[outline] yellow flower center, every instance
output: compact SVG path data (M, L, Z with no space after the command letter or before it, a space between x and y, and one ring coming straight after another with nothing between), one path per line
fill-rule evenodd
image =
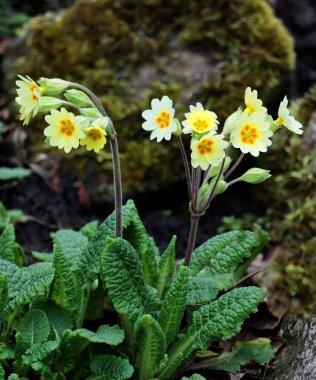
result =
M282 126L284 125L284 121L282 117L278 117L275 121L275 124Z
M251 105L250 104L246 104L247 107L246 108L244 111L246 113L250 115L251 114L255 112L255 108Z
M193 124L194 130L198 132L203 132L209 129L209 125L207 121L208 120L202 119L197 119Z
M76 130L75 124L74 126L73 122L69 119L65 119L60 121L60 132L68 137L72 137Z
M86 130L86 135L94 141L96 141L102 138L102 134L99 128L90 128L87 132Z
M34 93L34 90L39 88L35 83L31 83L29 86L29 90L32 94L32 98L35 102L36 101L38 100L38 96Z
M253 145L259 137L259 134L257 128L250 125L245 125L242 129L240 133L241 139L243 143L249 144Z
M203 138L197 145L197 149L200 155L208 154L212 153L212 146L214 143L211 139L207 138Z
M160 129L168 128L170 124L170 116L169 112L165 111L161 111L161 112L157 118L156 116L156 121L159 126Z

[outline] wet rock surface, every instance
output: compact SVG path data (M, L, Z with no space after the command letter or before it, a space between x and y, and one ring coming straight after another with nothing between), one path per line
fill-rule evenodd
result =
M295 320L287 318L284 322L281 331L281 336L284 340L286 346L278 356L274 364L274 370L267 378L271 380L316 380L316 318Z

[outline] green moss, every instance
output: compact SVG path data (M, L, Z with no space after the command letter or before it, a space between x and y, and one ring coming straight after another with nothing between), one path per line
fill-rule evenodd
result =
M120 145L126 192L132 191L153 183L167 183L182 176L182 165L175 145L147 143L148 136L141 128L141 113L149 104L151 98L167 94L173 98L180 113L192 102L201 101L217 112L222 119L234 111L242 101L244 89L248 84L257 88L265 101L271 102L290 78L294 63L293 41L264 0L211 0L206 2L171 0L115 0L78 0L72 7L57 15L51 13L35 18L28 28L26 52L8 72L6 80L7 87L12 89L16 73L28 74L34 78L42 76L62 78L79 82L93 89L101 98L108 112L113 119L120 136ZM101 156L103 174L109 169L108 161ZM103 181L108 179L109 173L99 175ZM39 135L31 137L35 146Z
M301 313L305 313L314 310L316 303L316 240L315 236L316 226L316 156L315 123L313 116L316 109L316 85L307 94L292 105L292 113L302 122L305 131L302 136L293 135L284 130L278 131L268 155L263 157L264 163L267 167L273 168L273 175L259 195L271 209L271 215L265 219L271 223L272 238L279 245L276 251L275 263L278 269L278 279L271 288L272 293L285 295L285 304L292 300L292 311Z

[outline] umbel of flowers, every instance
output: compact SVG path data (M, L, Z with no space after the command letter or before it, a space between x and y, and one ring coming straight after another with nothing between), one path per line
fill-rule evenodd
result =
M116 222L116 237L122 237L122 190L117 135L112 122L105 111L101 103L94 93L85 87L81 85L56 78L52 79L42 78L37 82L29 77L18 76L20 79L16 81L18 97L17 96L16 101L20 106L21 119L26 126L34 116L40 113L46 114L45 119L47 125L43 132L48 144L59 149L63 149L67 154L83 145L87 151L93 151L98 154L105 146L108 138L111 145L113 164L115 196ZM70 108L73 112L69 111Z
M230 177L242 160L245 154L250 154L256 157L261 153L265 153L272 143L271 138L278 128L284 127L297 134L303 133L301 124L291 116L287 107L288 101L286 97L280 104L277 117L273 119L258 97L257 91L247 87L244 96L245 106L241 107L228 117L221 129L219 126L219 122L215 113L204 108L201 103L189 106L189 112L185 114L182 122L175 118L175 111L172 100L164 95L161 100L153 99L151 103L151 109L144 111L142 115L145 120L142 128L151 132L150 139L155 139L159 142L164 139L169 141L174 134L178 139L186 173L191 213L191 226L184 265L189 265L194 247L200 217L204 214L213 199L235 183L242 181L255 184L262 182L270 177L269 171L259 168L252 168L238 178L230 180ZM182 139L182 134L188 134L190 138L190 164ZM229 153L231 146L241 151L236 161L234 163Z

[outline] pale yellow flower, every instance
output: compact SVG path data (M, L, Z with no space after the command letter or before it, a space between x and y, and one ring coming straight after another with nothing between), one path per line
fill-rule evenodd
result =
M76 116L72 113L67 111L64 107L60 111L56 110L52 110L50 115L46 115L45 120L50 125L46 127L44 131L44 135L48 137L50 145L56 146L60 149L64 149L65 152L68 153L74 148L78 148L80 139L85 138L85 134L82 130L81 122L80 117Z
M43 92L43 88L42 88L34 81L30 77L25 77L18 75L21 80L17 80L16 84L18 87L17 91L18 95L15 100L20 106L20 113L21 115L20 120L23 120L23 125L27 125L32 117L33 117L38 113L40 104L40 99Z
M171 135L177 131L177 126L176 122L174 118L175 112L172 101L169 97L163 96L161 100L156 98L151 101L151 110L146 110L142 113L142 117L146 120L142 125L143 129L147 131L151 131L150 140L157 138L158 143L164 139L167 140L171 140Z
M231 133L231 140L232 144L235 148L239 148L243 153L249 153L254 156L258 156L260 152L266 152L268 147L273 143L269 139L274 133L269 129L270 123L266 121L266 115L262 113L253 113L250 115L244 113L239 119L237 124Z
M192 140L191 145L191 163L194 168L200 167L204 170L207 170L210 165L218 166L225 156L225 150L228 145L228 142L224 140L224 135L216 135L214 131L212 131L205 135L198 140Z
M283 100L280 104L278 111L278 117L275 121L275 125L276 124L279 126L283 126L290 130L291 131L297 134L302 134L303 132L302 128L303 128L302 124L296 120L293 116L291 116L289 111L288 108L288 100L286 96L285 96Z
M80 140L80 145L85 145L87 150L89 151L94 150L95 153L98 153L105 145L107 140L106 139L106 135L107 135L106 131L99 126L97 125L92 125L92 126L84 130L85 135L84 139Z
M258 97L257 89L252 91L250 87L247 87L245 91L244 99L246 107L247 108L243 111L246 113L250 115L255 112L258 113L267 113L267 109L262 105L262 102Z
M201 103L197 103L195 106L190 105L190 112L185 114L186 120L182 122L183 127L184 125L183 133L187 133L186 134L194 132L201 134L212 130L216 131L218 126L217 116L215 113L208 110L205 110Z

